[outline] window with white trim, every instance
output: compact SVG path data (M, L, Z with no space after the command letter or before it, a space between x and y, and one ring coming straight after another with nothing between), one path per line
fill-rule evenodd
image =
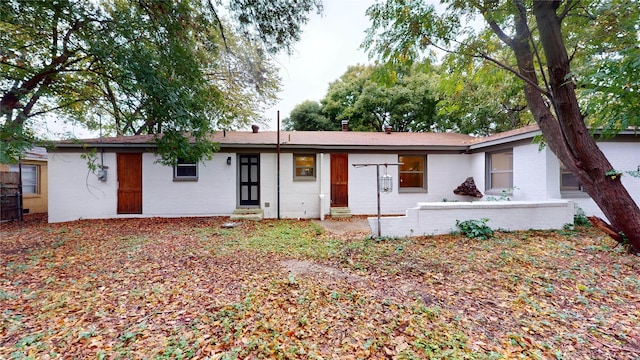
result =
M178 163L174 166L173 177L174 181L197 181L198 177L198 168L197 163L184 161L183 159L178 159Z
M398 162L404 164L398 166L399 176L399 192L423 192L427 191L427 168L426 155L398 155Z
M313 154L294 154L294 180L314 180L316 177L316 156Z
M40 193L39 183L40 169L39 165L23 164L21 165L22 169L21 179L22 185L22 191L23 195L36 195ZM19 165L9 165L9 172L20 172Z
M509 150L491 153L487 153L487 190L496 190L513 189L513 152L511 148Z

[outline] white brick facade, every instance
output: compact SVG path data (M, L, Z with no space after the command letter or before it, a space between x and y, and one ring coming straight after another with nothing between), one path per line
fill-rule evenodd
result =
M325 150L311 146L301 150L287 150L280 153L280 185L278 190L277 154L272 147L265 151L258 146L240 152L224 150L214 155L212 159L198 164L198 181L173 181L173 168L159 164L155 155L146 151L142 156L142 215L117 215L118 189L116 155L118 149L104 152L104 165L108 167L108 180L103 182L89 172L86 160L81 158L82 148L50 153L49 159L49 221L56 222L88 218L103 218L145 216L228 216L239 206L238 181L238 155L247 153L260 154L260 190L259 205L266 218L322 218L331 212L331 152L348 153L348 205L353 215L377 215L376 166L354 168L353 164L397 163L399 154L426 156L426 191L403 192L398 189L399 170L397 166L388 166L387 171L393 178L393 192L380 195L380 210L383 215L403 215L418 203L450 201L486 201L487 152L498 146L498 150L509 149L509 139L483 147L476 146L471 151L413 150L405 145L403 150L380 148L373 152L343 150ZM513 147L513 182L515 189L509 199L515 201L571 200L588 214L603 215L586 193L560 193L560 174L558 161L548 148L540 150L527 139L520 138ZM640 143L636 141L621 142L604 142L599 144L616 169L623 171L635 170L640 163ZM294 154L315 154L315 178L300 180L294 179ZM454 195L453 190L472 175L479 190L485 194L483 199ZM622 181L637 202L640 197L640 179L624 175ZM126 150L127 144L119 147Z

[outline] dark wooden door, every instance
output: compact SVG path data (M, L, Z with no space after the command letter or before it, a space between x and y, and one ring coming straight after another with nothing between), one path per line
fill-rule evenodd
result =
M240 198L239 202L240 206L255 206L260 204L260 196L259 191L260 187L259 178L260 171L259 162L259 155L239 155L239 184Z
M331 154L330 160L331 162L331 207L348 207L348 154Z
M117 169L118 191L118 201L117 210L118 214L142 214L142 154L117 153Z

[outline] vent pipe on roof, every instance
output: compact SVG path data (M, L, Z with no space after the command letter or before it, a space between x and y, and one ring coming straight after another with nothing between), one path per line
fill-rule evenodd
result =
M385 133L387 134L391 134L392 132L392 127L390 126L386 126L385 129Z
M257 125L252 125L251 128L252 128L252 132L254 133L258 133L259 129L259 126Z
M349 131L348 125L349 121L347 120L342 120L341 123L342 127L342 131Z

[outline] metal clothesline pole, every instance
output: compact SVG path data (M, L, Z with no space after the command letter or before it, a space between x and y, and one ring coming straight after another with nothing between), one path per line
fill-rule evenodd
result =
M377 199L377 237L381 237L381 220L380 199L380 166L385 166L386 169L389 165L393 166L397 166L404 165L404 163L364 163L362 164L353 164L354 167L359 167L376 166L376 177ZM389 192L386 189L385 192Z
M380 177L379 173L380 165L376 165L376 176L377 198L377 237L380 238L381 236L381 226L380 222L381 222L380 195Z

